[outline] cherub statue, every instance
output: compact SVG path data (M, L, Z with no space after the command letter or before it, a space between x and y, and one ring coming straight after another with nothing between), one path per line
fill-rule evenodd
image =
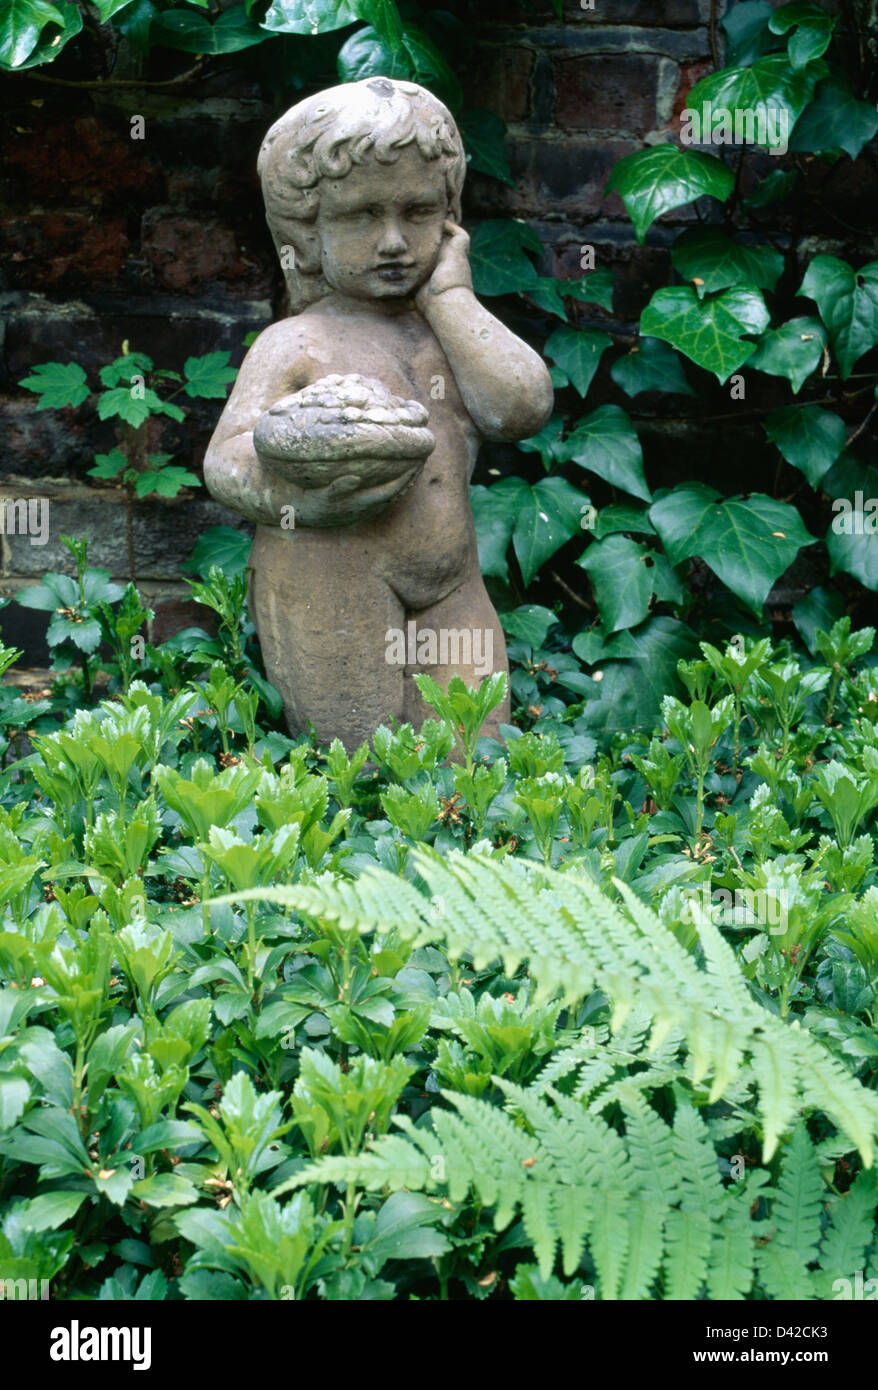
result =
M540 357L475 300L468 258L469 239L458 223L466 159L452 115L434 95L413 83L374 78L322 91L292 107L268 132L258 159L268 222L285 271L291 316L265 329L249 350L207 452L204 478L214 497L257 524L251 562L251 604L269 677L283 696L288 724L294 733L313 725L321 742L337 736L351 750L392 717L418 725L429 713L411 676L424 669L444 688L455 673L472 686L492 671L507 669L503 634L480 573L468 488L481 438L516 441L540 431L552 411L551 379ZM509 718L509 702L495 710L487 733Z

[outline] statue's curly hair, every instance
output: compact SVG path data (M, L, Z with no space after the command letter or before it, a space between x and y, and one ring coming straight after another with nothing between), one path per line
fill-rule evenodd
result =
M260 149L257 167L261 180L268 224L283 267L292 315L331 292L321 272L321 245L314 224L318 214L320 178L342 178L370 155L382 163L394 164L403 148L414 143L426 161L438 160L445 176L450 214L456 223L461 217L461 194L467 163L459 132L449 111L430 91L413 83L381 78L372 78L322 91L293 106L269 130ZM284 248L293 248L288 264Z

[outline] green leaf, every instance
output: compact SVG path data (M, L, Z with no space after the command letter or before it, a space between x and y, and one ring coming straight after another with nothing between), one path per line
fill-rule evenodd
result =
M744 334L760 335L768 326L770 317L760 291L752 289L729 289L710 299L700 300L691 287L676 287L658 290L641 316L641 333L665 340L682 352L698 365L715 374L722 384L755 352L755 344L744 341Z
M585 398L598 367L603 352L614 343L612 338L605 332L582 330L566 326L555 330L546 342L544 352L564 371L579 394Z
M541 566L569 539L580 532L584 498L581 492L562 477L543 478L533 488L523 483L517 501L516 518L512 535L513 547L520 566L525 586L529 585Z
M506 479L490 488L478 485L470 487L470 497L476 532L481 573L486 576L494 576L508 583L509 577L507 555L516 516L516 506L520 493L520 488L528 486L520 479Z
M63 16L57 7L44 0L0 0L0 61L11 68L21 66L35 48L43 28L49 23L64 25Z
M634 532L644 534L656 534L651 522L646 508L639 508L629 504L612 504L601 508L596 517L592 533L597 540L601 540L610 535L622 532Z
M818 5L803 0L784 5L772 14L768 26L771 32L780 35L788 33L791 28L795 31L788 41L787 52L792 68L797 71L803 68L810 62L822 56L829 46L836 20Z
M833 519L826 539L831 565L831 574L840 571L851 575L870 590L878 590L878 510L873 503L878 496L878 470L864 465L851 455L844 452L823 479L822 486L833 499Z
M116 478L122 470L128 466L128 460L119 448L115 448L108 454L95 454L95 466L87 471L89 475L107 479Z
M154 494L169 498L176 497L182 488L189 486L200 486L200 479L190 471L180 466L174 466L155 470L147 470L138 475L134 484L136 496L140 498Z
M119 357L99 371L100 380L105 387L110 388L117 386L121 382L129 383L134 375L144 375L152 371L154 366L153 360L144 353L134 352Z
M594 542L576 563L589 573L605 634L638 625L647 617L658 579L667 579L658 562L665 559L623 535L612 535L605 540ZM682 599L682 589L677 581L677 598ZM667 573L677 579L664 561Z
M759 340L756 351L748 362L748 367L772 375L785 377L790 381L794 395L798 393L804 383L820 364L826 342L826 334L821 323L816 318L801 317L790 320L776 329L770 330Z
M798 294L815 300L828 331L842 379L847 379L860 357L878 342L878 261L873 261L856 271L845 262L827 255L818 255L811 261Z
M622 490L646 501L651 501L652 495L644 478L642 451L639 439L626 412L616 405L604 405L579 421L574 431L557 451L559 461L573 461Z
M662 615L648 620L637 629L621 631L608 639L600 658L601 670L592 676L600 675L600 699L586 704L582 718L589 728L609 732L617 729L654 728L664 694L680 689L676 663L699 654L695 633L683 623ZM573 639L573 651L587 661L582 647L588 633Z
M768 437L778 448L786 461L803 473L812 488L816 489L845 447L845 423L839 416L815 406L806 406L801 408L787 407L772 412L766 419L765 426Z
M414 26L407 26L403 33L400 48L392 49L372 26L357 31L348 38L340 50L337 59L338 74L342 82L359 81L375 75L417 82L434 92L453 112L457 112L462 104L462 92L459 80L439 49L426 33Z
M0 70L24 70L54 61L70 40L80 33L83 27L83 16L78 6L65 0L59 0L56 8L60 15L60 22L51 20L41 28L39 40L26 58L12 64L0 57ZM2 29L2 19L0 19L0 29ZM0 15L3 8L0 3Z
M720 228L700 227L684 232L676 241L672 249L672 263L683 279L694 282L699 297L733 286L752 285L762 289L773 289L784 269L783 255L768 246L742 246Z
M487 174L513 187L515 183L510 170L505 147L506 124L498 114L492 111L472 108L464 111L457 122L467 153L467 161L471 169Z
M55 1191L40 1195L30 1201L26 1214L26 1227L36 1232L57 1229L76 1214L88 1194L81 1192L71 1192Z
M131 1189L131 1194L136 1200L145 1202L149 1207L164 1208L187 1206L198 1201L199 1195L197 1188L187 1177L173 1173L160 1173L135 1182Z
M516 447L521 451L527 453L538 453L546 471L550 469L554 460L557 455L563 430L563 417L559 415L553 415L542 429L535 435L523 440L516 441Z
M797 170L775 170L759 181L753 192L743 200L743 205L749 209L757 209L772 205L788 196L800 179Z
M611 379L631 398L645 391L659 391L670 394L697 395L686 378L682 364L677 354L670 346L655 338L641 337L628 353L614 362L610 370Z
M721 499L715 491L697 482L678 487L653 503L649 514L672 565L695 555L700 556L732 592L758 616L774 583L789 568L800 548L813 542L796 509L762 494Z
M230 580L244 574L252 546L252 538L245 532L229 526L211 527L200 535L189 559L179 567L186 572L198 574L206 580L211 566L217 565Z
M728 136L734 134L735 144L748 143L785 152L790 132L813 96L817 81L826 74L826 65L818 62L802 71L793 70L785 54L770 54L746 66L725 69L702 78L691 90L687 99L687 107L699 114L709 102L711 127L714 139L720 134L719 127L725 119ZM744 140L738 128L732 132L728 127L729 114L742 113L747 122L743 130ZM706 141L712 132L700 131L700 138Z
M151 25L150 37L153 44L191 53L213 55L235 52L266 41L264 29L248 18L242 9L232 9L221 14L213 23L204 16L188 10L168 10L158 15Z
M355 0L274 0L262 22L262 27L273 32L310 35L331 32L355 22L360 18Z
M356 0L356 7L358 16L377 31L383 42L393 51L397 51L402 45L404 37L403 24L395 0Z
M743 66L762 56L771 45L772 40L767 24L774 12L772 5L766 0L740 0L721 21L728 37L726 63L730 67Z
M712 196L722 201L731 194L734 184L734 174L718 159L696 151L683 150L672 144L663 144L625 156L614 167L606 186L606 191L620 193L633 224L637 238L642 243L649 226L661 215L704 196Z
M612 313L614 292L618 278L615 272L607 270L596 270L578 280L558 282L562 295L572 297L582 302L595 303Z
M145 395L154 393L146 393L142 396L135 396L129 386L118 386L102 393L98 399L98 414L100 419L119 417L134 427L139 427L150 415L150 407Z
M184 364L184 372L186 379L185 392L189 397L218 398L225 398L228 385L236 379L237 370L229 366L230 355L229 351L218 351L195 357L188 358Z
M533 604L521 605L513 611L499 614L502 626L507 634L537 650L544 645L549 629L560 621L558 617L544 606Z
M22 387L41 396L37 409L58 409L82 404L90 395L85 372L79 364L71 362L66 364L46 363L34 367L32 375L17 383Z
M131 0L95 0L96 7L100 16L102 23L106 23L111 18L133 1Z
M470 262L475 292L486 297L529 290L538 280L537 272L525 249L540 253L541 243L527 223L516 220L490 220L477 225L472 234L470 248Z
M542 309L566 321L567 317L567 310L561 290L560 282L553 278L545 277L539 277L526 291L529 297ZM564 386L569 385L569 379L562 373L563 379L552 383Z
M814 99L804 112L797 123L790 142L790 149L797 152L817 152L841 149L855 160L878 131L878 112L873 104L856 97L846 79L841 74L832 74L821 83Z
M29 1083L25 1078L11 1075L0 1075L0 1131L11 1129L17 1123L31 1095Z
M838 591L820 586L811 591L792 608L793 623L812 656L816 657L818 653L816 636L819 631L828 633L836 620L843 615L845 606L843 597Z

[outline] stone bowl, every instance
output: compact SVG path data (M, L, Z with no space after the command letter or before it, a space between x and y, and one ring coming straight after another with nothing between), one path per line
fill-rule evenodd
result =
M427 427L428 413L419 402L395 397L377 379L354 375L330 375L278 401L260 416L254 429L254 445L260 461L285 480L305 490L325 488L336 482L345 493L366 493L379 488L384 503L396 494L391 485L398 480L400 492L410 484L435 446L435 437Z

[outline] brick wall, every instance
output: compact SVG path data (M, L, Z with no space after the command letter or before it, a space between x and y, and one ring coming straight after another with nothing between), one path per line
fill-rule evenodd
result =
M44 495L51 500L52 540L42 548L14 535L0 538L0 593L9 595L43 569L69 567L56 538L63 530L92 538L92 561L125 578L121 496L85 477L95 452L113 447L113 427L85 413L41 412L16 383L37 361L75 359L88 369L115 357L123 340L153 356L157 366L179 369L186 356L228 347L239 364L245 333L262 327L282 310L281 280L264 220L255 171L256 152L268 124L295 99L269 101L242 64L176 91L139 87L65 87L24 75L5 80L0 97L9 137L0 175L5 210L0 217L0 305L4 326L0 366L0 496ZM480 174L470 174L465 199L466 221L492 216L527 217L545 244L544 272L578 276L581 245L594 244L599 265L620 273L614 328L630 333L650 291L668 280L670 224L653 228L647 248L638 248L620 201L602 191L611 168L620 156L675 131L688 90L710 67L710 0L595 0L594 10L566 0L561 19L550 5L487 2L469 6L467 51L456 59L468 105L495 109L509 123L508 154L517 185L512 189ZM178 500L141 506L136 527L138 577L169 622L180 621L178 564L204 526L238 522L199 491ZM175 452L175 462L198 469L221 404L194 401L185 425L157 423L151 447ZM679 429L664 419L642 424L652 441L649 463L672 477L680 447ZM835 216L860 223L863 191L858 174L848 169L833 184ZM536 343L553 324L513 297L498 304L505 318ZM2 617L7 637L33 648L35 615L9 607ZM817 221L825 249L862 256L862 244ZM689 430L687 447L711 449L711 439ZM613 397L609 377L597 380L595 401ZM131 139L133 115L145 120L145 139Z

